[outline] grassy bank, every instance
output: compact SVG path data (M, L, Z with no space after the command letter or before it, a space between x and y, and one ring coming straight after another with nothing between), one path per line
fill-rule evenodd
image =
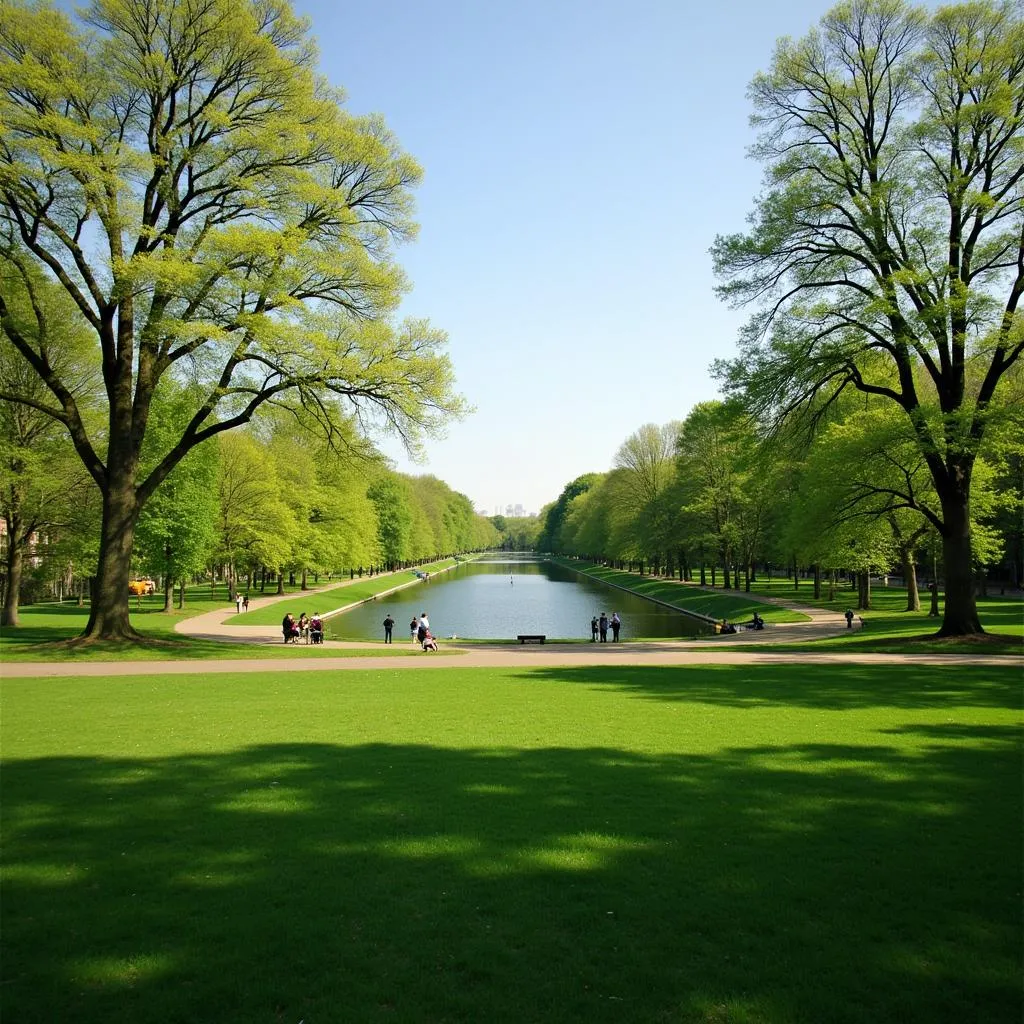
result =
M20 609L20 627L0 629L0 661L71 661L218 659L249 657L264 659L402 655L415 653L400 645L379 649L349 650L300 646L243 645L191 637L174 632L180 621L211 611L229 612L234 608L224 584L188 587L185 608L165 612L162 594L130 599L130 621L143 637L144 642L99 642L84 646L68 644L82 633L88 621L89 605L79 606L72 602L29 605ZM304 590L295 585L285 585L285 595L291 598L225 620L233 624L278 626L286 609L304 607L310 613L369 598L413 578L412 570L353 580L325 580ZM432 573L455 563L450 558L421 568ZM276 596L271 592L262 594L252 591L253 598Z
M820 640L785 644L788 650L816 650L826 647L866 653L967 653L981 649L987 654L1020 654L1024 649L1024 599L1019 595L992 595L978 599L979 616L988 636L981 638L934 638L942 619L928 616L929 595L923 595L924 610L907 612L907 588L876 586L872 591L872 609L855 611L863 621L863 628ZM856 593L845 586L837 589L832 600L827 599L827 587L823 586L821 600L813 598L813 583L808 579L795 586L792 579L763 578L751 583L751 594L720 588L702 588L672 580L609 569L571 560L561 560L564 565L647 596L652 596L697 613L738 622L749 620L756 608L769 624L796 621L794 613L788 613L757 599L770 598L828 610L841 617L846 608L856 607ZM770 629L759 646L744 645L744 651L771 647Z
M791 609L769 606L738 591L709 591L672 579L618 570L577 560L555 558L556 563L599 581L670 605L683 611L715 620L727 619L737 623L751 620L755 609L767 622L776 623L807 621L807 616Z
M414 570L402 570L398 572L358 578L345 582L343 586L332 588L325 592L302 592L293 595L294 601L279 603L231 617L225 623L243 625L279 625L285 612L291 610L297 619L302 610L311 615L317 611L324 614L343 607L375 597L403 586L414 586L419 583ZM453 558L417 567L417 571L427 572L434 574L458 564Z
M1020 1019L1020 673L1013 669L836 666L403 671L4 681L0 706L4 809L2 1018L24 1024L258 1024L287 1021L699 1022L937 1024Z

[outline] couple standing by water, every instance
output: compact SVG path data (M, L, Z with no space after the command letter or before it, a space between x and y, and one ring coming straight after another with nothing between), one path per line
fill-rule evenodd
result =
M609 626L611 627L613 635L613 642L618 642L621 625L621 621L617 612L613 612L613 616L609 619L603 610L599 616L593 616L591 624L592 642L596 642L600 636L600 642L606 642Z

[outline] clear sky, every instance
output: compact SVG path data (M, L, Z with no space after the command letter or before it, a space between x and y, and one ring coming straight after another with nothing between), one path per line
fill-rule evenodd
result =
M715 297L708 250L716 234L742 229L760 185L761 168L745 155L752 138L746 89L752 75L768 66L777 37L804 35L832 5L822 0L791 0L787 4L737 0L700 4L677 0L386 0L360 7L327 0L296 0L298 9L311 17L327 78L347 91L353 113L379 112L426 173L417 197L420 236L398 254L414 285L401 315L425 316L447 333L459 388L477 411L429 446L428 462L414 466L387 445L402 472L433 473L492 515L497 505L523 503L528 513L555 499L566 483L583 473L608 470L620 444L641 425L684 418L694 404L718 396L708 368L713 358L730 356L743 315L726 309Z

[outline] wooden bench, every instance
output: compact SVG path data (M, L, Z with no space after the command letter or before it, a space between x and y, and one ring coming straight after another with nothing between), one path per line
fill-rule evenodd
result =
M544 644L546 640L546 635L542 634L520 634L516 637L522 645L528 642Z

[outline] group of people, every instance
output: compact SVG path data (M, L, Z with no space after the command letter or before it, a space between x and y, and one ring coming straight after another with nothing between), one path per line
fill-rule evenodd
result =
M249 598L247 594L236 593L235 600L237 613L240 614L244 611L248 611L249 602Z
M324 636L323 620L317 611L311 618L306 616L305 612L301 613L297 622L290 612L284 616L282 623L282 630L285 643L293 642L298 643L301 639L307 643L319 644L323 642Z
M424 610L419 617L413 616L409 626L412 643L420 643L425 651L438 651L436 639L430 630L428 616ZM385 643L392 643L392 633L395 622L389 612L383 623L385 631Z
M599 637L601 642L607 642L608 631L610 626L613 636L613 642L618 642L621 625L621 621L617 612L613 612L613 616L609 619L606 613L602 611L599 616L593 616L591 624L592 642L597 642Z
M742 626L738 627L724 618L716 625L716 631L720 634L736 634L739 629L755 630L759 631L764 629L765 625L764 619L755 610L750 624L746 626Z

